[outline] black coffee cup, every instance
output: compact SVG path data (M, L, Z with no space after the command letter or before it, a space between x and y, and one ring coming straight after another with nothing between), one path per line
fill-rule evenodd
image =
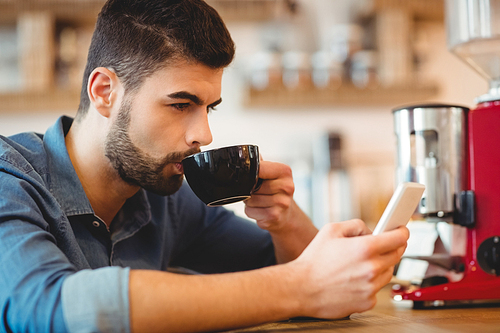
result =
M248 198L260 187L259 174L259 155L258 146L254 145L238 145L234 146L226 147L206 151L191 155L183 159L182 163L185 176L189 185L193 191L203 202L209 206L218 206L232 203L244 200Z

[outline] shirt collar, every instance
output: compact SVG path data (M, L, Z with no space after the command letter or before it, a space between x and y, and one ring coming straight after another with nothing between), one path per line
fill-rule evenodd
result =
M47 164L50 188L51 193L55 196L67 216L86 214L94 214L94 212L73 166L68 153L65 142L65 136L68 132L73 121L71 117L62 116L46 132L43 139L44 148L47 154Z
M58 119L56 123L47 130L44 137L44 147L48 156L47 160L50 191L58 201L67 216L90 214L95 215L93 210L74 168L68 153L65 141L65 136L68 132L73 122L73 118L63 116ZM146 190L143 189L127 200L115 219L114 223L118 224L118 230L123 229L125 233L135 232L136 230L149 222L151 218L151 208L147 199ZM125 234L120 234L116 237L125 237Z

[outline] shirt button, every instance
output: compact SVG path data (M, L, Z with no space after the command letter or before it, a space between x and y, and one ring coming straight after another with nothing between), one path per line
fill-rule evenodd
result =
M92 223L95 228L96 226L96 228L100 226L100 223L97 221L93 221Z

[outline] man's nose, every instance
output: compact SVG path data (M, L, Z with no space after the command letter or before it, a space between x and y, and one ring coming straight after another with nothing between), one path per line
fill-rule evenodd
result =
M207 145L211 143L213 139L209 124L208 117L208 113L204 110L199 110L193 118L187 131L186 138L188 145L193 146L203 146Z

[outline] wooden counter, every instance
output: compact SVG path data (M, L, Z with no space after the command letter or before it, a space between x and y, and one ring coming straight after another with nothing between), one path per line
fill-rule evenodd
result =
M267 324L241 330L231 331L232 333L239 332L312 332L318 331L355 333L362 332L395 332L399 333L408 332L416 333L467 332L479 332L483 333L500 332L500 307L451 308L414 310L410 303L394 303L390 296L390 288L386 287L377 295L378 301L374 309L360 314L354 314L348 319L325 321L302 321L294 320Z

